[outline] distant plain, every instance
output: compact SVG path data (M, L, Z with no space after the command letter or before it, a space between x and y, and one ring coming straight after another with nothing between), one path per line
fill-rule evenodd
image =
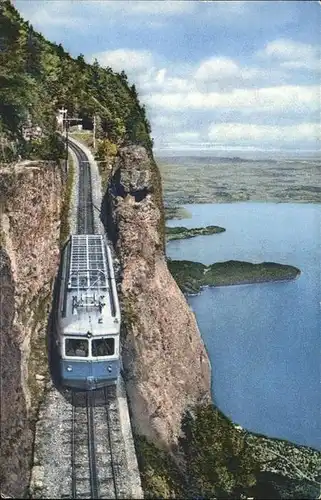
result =
M269 159L251 160L236 158L198 157L179 156L175 157L156 157L162 176L165 206L170 207L178 205L194 203L226 203L242 201L321 203L321 160L313 159Z

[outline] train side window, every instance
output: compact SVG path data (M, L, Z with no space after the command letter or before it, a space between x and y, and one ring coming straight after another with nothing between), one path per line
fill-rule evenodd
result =
M84 339L66 339L65 342L65 350L66 356L88 357L88 340Z
M106 356L110 356L114 354L115 352L115 339L113 338L100 338L98 339L93 339L92 342L92 355L93 357Z

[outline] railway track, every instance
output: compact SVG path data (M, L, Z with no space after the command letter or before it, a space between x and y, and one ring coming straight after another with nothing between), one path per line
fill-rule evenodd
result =
M82 149L70 141L69 145L75 154L77 158L79 166L78 202L77 213L77 234L94 234L94 217L93 212L92 191L90 167L87 156Z
M76 499L113 499L126 498L128 493L123 488L123 479L124 459L122 448L122 439L117 400L114 388L110 387L95 391L78 393L72 392L72 450L71 465L72 469L71 488L71 498Z
M70 493L63 498L84 499L110 499L129 498L129 492L125 489L126 479L123 474L127 466L115 385L98 390L83 392L71 392L72 413L71 420L71 484ZM78 200L77 215L77 234L95 234L90 165L87 157L80 147L70 141L69 145L76 155L79 166Z

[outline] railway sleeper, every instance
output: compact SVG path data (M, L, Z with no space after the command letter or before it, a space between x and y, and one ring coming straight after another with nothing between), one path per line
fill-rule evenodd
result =
M77 499L91 499L92 497L91 492L87 493L89 492L85 492L81 493L77 493Z

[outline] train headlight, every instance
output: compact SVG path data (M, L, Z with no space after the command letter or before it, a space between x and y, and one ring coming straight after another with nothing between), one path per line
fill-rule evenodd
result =
M71 372L72 370L72 366L68 365L66 369L67 369L68 372Z
M108 372L111 373L112 371L112 366L109 365L107 368Z

